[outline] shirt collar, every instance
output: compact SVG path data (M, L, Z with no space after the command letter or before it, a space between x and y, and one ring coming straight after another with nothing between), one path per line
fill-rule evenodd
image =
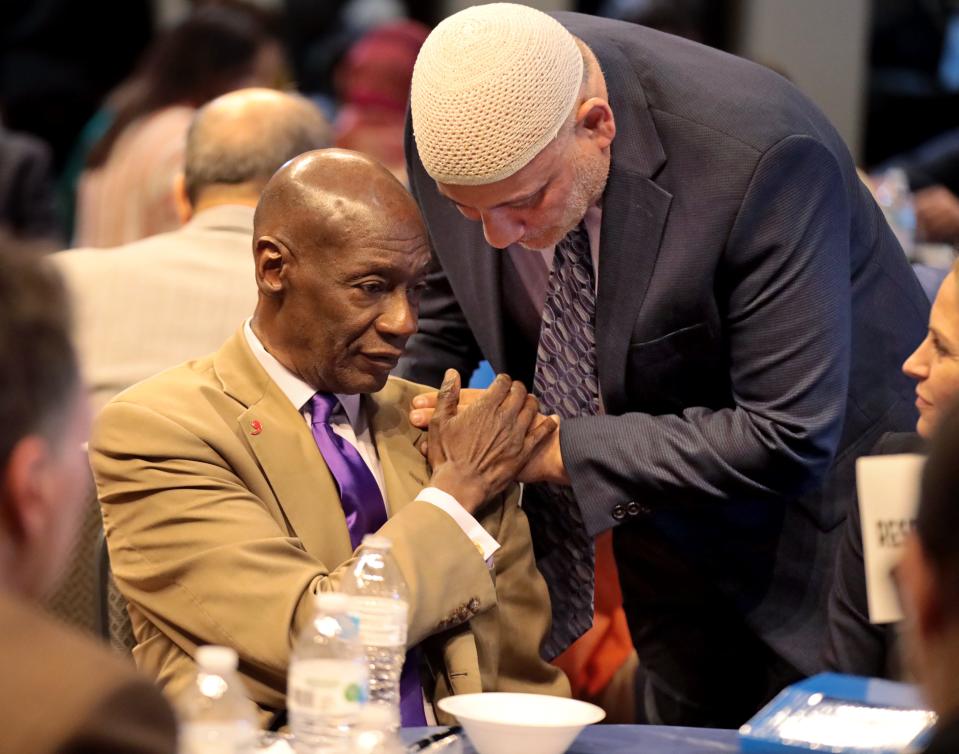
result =
M251 317L244 324L244 334L254 356L281 391L300 412L308 408L308 403L317 391L290 371L269 353L253 331L251 325ZM350 424L355 427L359 426L361 399L360 394L335 394Z

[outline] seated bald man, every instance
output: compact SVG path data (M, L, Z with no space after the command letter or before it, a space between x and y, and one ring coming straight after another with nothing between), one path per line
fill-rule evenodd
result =
M364 532L376 530L389 537L410 591L409 644L420 646L422 690L431 702L451 694L494 690L568 694L566 677L539 658L550 615L546 586L534 565L528 527L511 480L555 425L535 420L537 405L520 384L500 375L482 400L457 411L459 377L449 372L429 434L429 459L417 449L426 436L407 422L408 403L423 388L388 376L416 328L418 301L430 256L424 226L412 197L383 167L354 152L322 149L292 160L268 182L254 215L254 252L258 301L253 317L212 356L185 364L130 388L106 406L95 427L91 453L115 578L128 602L137 643L134 659L174 695L191 675L196 647L210 643L234 646L250 696L265 710L283 709L290 642L312 613L314 592L336 589ZM338 447L363 467L368 491L357 506L353 481L342 478L325 437L331 431L346 441ZM412 716L401 703L404 724L422 723L423 704Z

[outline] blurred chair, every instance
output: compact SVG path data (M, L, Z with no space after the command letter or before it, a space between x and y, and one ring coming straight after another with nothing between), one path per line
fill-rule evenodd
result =
M99 504L95 492L90 493L82 525L78 533L62 584L48 600L46 606L52 613L73 626L100 637L121 652L129 654L135 644L125 600L116 587L112 577Z
M47 601L46 606L52 613L68 623L87 632L100 635L99 584L99 543L102 536L102 520L96 495L92 492L88 498L83 520L73 544L73 552L68 562L63 580L55 592Z
M419 49L429 32L428 28L414 21L404 20L387 23L371 30L352 46L336 69L334 76L335 89L340 107L335 122L335 146L364 152L382 163L403 183L407 183L403 143L405 119L413 68Z
M112 575L106 539L101 527L98 543L98 602L100 634L113 648L130 654L136 643L125 599L117 588Z

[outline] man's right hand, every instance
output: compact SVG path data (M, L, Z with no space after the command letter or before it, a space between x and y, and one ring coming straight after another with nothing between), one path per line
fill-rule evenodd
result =
M515 478L539 447L556 429L557 425L552 420L536 423L538 403L522 384L504 375L498 375L490 387L468 406L459 408L460 378L456 370L448 370L437 398L436 407L429 424L428 457L433 472L430 484L452 495L468 512L473 513L487 500L505 489Z

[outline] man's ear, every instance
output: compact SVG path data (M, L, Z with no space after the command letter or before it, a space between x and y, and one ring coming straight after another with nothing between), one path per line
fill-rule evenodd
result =
M46 475L51 462L51 449L48 441L35 434L23 438L14 446L0 480L2 488L3 511L10 537L20 546L34 542L42 538L49 529L49 520L54 507L51 503Z
M616 132L615 118L607 101L600 97L593 97L584 101L577 110L576 119L577 130L589 136L601 150L608 147L614 139Z
M285 291L289 284L288 275L292 260L292 255L288 247L282 242L271 236L262 236L256 239L254 253L257 285L261 293L268 296L279 296Z
M179 171L175 176L173 180L173 195L177 216L181 225L185 224L193 217L194 209L186 188L184 171Z

